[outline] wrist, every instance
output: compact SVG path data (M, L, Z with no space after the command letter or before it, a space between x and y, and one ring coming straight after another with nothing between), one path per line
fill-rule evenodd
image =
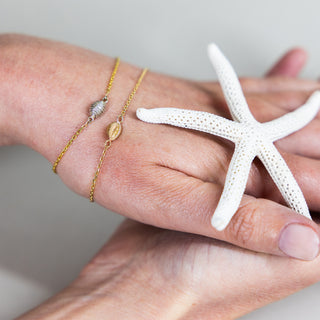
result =
M72 135L87 120L90 105L104 96L107 80L112 71L115 59L80 48L65 44L30 37L14 35L5 35L0 37L0 66L0 75L2 79L0 87L0 103L1 107L0 122L0 145L16 143L26 145L38 152L53 163ZM86 133L80 136L62 161L58 172L66 184L76 192L87 197L90 185L106 136L106 126L116 119L141 70L121 62L106 108L105 114L92 125L86 129ZM77 172L81 177L73 174L75 163L78 168Z
M17 123L19 120L19 115L15 112L16 106L16 101L11 101L10 93L12 90L14 74L14 64L11 55L12 48L11 41L12 36L8 35L0 35L0 146L4 145L8 145L16 143L19 143L16 134L18 128Z
M160 276L154 273L155 269L150 270L142 265L138 257L139 263L130 263L110 271L109 277L105 277L105 272L98 269L90 272L89 279L85 276L80 277L71 287L77 292L82 292L82 296L87 302L85 308L85 315L89 318L94 318L99 314L112 315L113 319L177 320L187 313L193 302L193 296L188 294L186 290L174 283L169 279L166 281ZM100 271L103 275L103 278L95 277ZM80 316L73 319L82 319ZM94 281L91 280L94 276Z
M122 270L113 270L109 277L104 274L102 279L109 279L97 282L81 277L65 290L39 307L20 317L16 320L29 320L34 319L45 320L49 320L53 319L58 320L117 319L173 320L182 319L184 314L186 314L193 302L192 298L184 293L183 290L177 290L174 285L170 286L162 281L158 283L158 281L154 276L148 277L144 271L140 269L135 272L126 268Z
M62 43L45 40L27 36L15 35L0 35L0 78L1 82L0 91L1 95L0 133L16 140L33 148L42 153L51 161L53 157L46 149L42 140L53 148L56 146L50 142L56 142L58 149L59 138L63 140L68 133L68 129L72 130L87 117L90 105L104 96L105 87L108 76L111 72L114 64L114 59L91 51ZM106 105L107 113L112 112L111 107L120 103L125 99L121 91L126 90L126 82L130 86L130 79L134 82L134 73L137 68L131 67L125 63L121 63L121 68L116 80L116 85L112 91L112 102Z

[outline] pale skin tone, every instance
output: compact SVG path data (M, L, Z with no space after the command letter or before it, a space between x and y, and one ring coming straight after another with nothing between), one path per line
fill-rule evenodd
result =
M107 208L138 221L164 228L204 235L223 240L252 250L283 255L278 245L281 232L289 223L299 223L319 232L317 225L282 205L281 195L262 165L257 161L253 164L245 195L238 211L227 228L219 233L209 223L219 199L234 146L230 142L197 132L161 125L156 126L144 123L136 118L135 112L138 107L179 107L211 112L222 116L230 117L218 83L214 82L205 83L178 79L150 72L146 76L126 115L122 134L109 150L97 184L95 196L96 202ZM74 46L27 37L3 35L0 40L0 102L2 110L0 118L1 144L24 144L36 150L53 163L73 133L87 119L88 108L93 101L102 98L105 86L114 64L114 59ZM112 88L106 113L92 124L77 140L68 151L57 168L58 174L68 187L84 197L88 197L91 183L106 138L105 129L109 123L115 120L142 70L122 62ZM263 79L241 79L242 85L251 110L257 120L263 122L280 116L304 103L311 93L320 87L318 82L279 76L274 76ZM320 198L318 192L320 181L320 161L318 132L320 128L319 116L305 128L278 142L278 147L301 187L311 210L316 211L320 209ZM290 67L291 60L286 58L270 75L297 72L303 59L302 54L294 61L296 70Z
M139 221L160 227L199 234L227 241L246 248L262 252L284 255L277 245L281 231L290 223L298 223L308 226L318 233L317 225L280 204L281 198L264 169L258 162L254 163L241 207L225 231L217 232L210 225L210 219L220 195L233 146L227 142L207 135L167 126L154 126L143 123L135 117L135 110L139 107L157 107L172 106L206 111L229 117L228 111L218 84L182 80L150 72L146 77L125 118L123 134L110 149L97 184L96 201L107 208ZM27 37L15 36L0 36L0 103L2 110L0 117L0 141L2 145L21 143L41 152L52 164L70 136L86 120L88 107L93 101L102 97L107 78L115 60L74 46ZM58 174L71 189L87 198L92 177L106 137L104 133L106 126L116 119L141 70L122 62L111 94L107 112L81 135L62 160L58 168ZM251 110L258 121L264 122L280 116L304 103L311 93L320 87L318 82L286 77L296 75L305 58L302 51L293 52L270 71L268 79L242 79L242 85ZM261 270L260 262L270 264L270 283L276 284L272 279L292 264L306 273L298 279L295 273L286 274L284 281L277 283L276 292L281 292L273 299L278 299L318 280L315 273L317 260L306 265L302 262L252 253L197 236L186 235L135 224L131 227L140 229L137 236L143 244L147 235L164 233L173 237L172 243L164 239L164 256L151 255L150 264L141 272L142 280L123 290L127 284L119 279L119 296L142 294L140 285L145 279L154 275L154 266L157 261L167 261L166 251L181 252L179 246L171 250L176 244L174 239L181 236L205 242L204 251L219 248L219 256L239 254L239 261L245 257L252 257L252 270ZM318 138L319 120L317 117L308 127L293 135L280 141L277 145L303 190L310 209L316 211L320 205L318 193L320 168ZM178 319L176 312L192 317L192 312L210 313L211 307L206 296L210 290L206 289L207 279L203 279L194 287L205 292L192 292L186 301L170 272L167 282L172 282L172 297L181 297L181 308L177 310L172 306L172 319ZM73 298L79 288L86 298L93 287L99 288L95 263L91 263L75 283L61 295L49 302L49 306L68 302L79 301ZM114 246L124 263L140 251L132 239L128 240L128 233L119 232L119 246L113 242L106 247ZM102 253L101 275L108 291L109 279L113 284L113 277L108 265L113 265L116 275L123 269L117 256ZM234 315L242 314L271 301L267 296L256 305L249 299L235 303ZM253 288L267 288L257 273L248 274ZM209 256L197 247L192 253L207 261ZM220 287L216 290L232 301L237 299ZM184 273L186 285L193 281L194 273ZM223 258L217 269L232 273L233 269L227 270ZM161 277L158 283L154 278L156 291L163 289L163 282ZM181 265L181 255L174 255L173 264ZM196 267L211 270L210 264L196 263ZM121 299L108 305L112 310L117 303L121 305ZM183 310L194 303L199 306L190 310ZM145 260L137 260L138 266L145 264ZM222 317L228 318L227 314L221 311ZM151 297L150 293L140 299ZM155 295L154 300L159 300L159 296ZM186 246L183 240L179 245ZM128 273L134 272L129 268Z
M76 280L62 292L34 310L19 318L18 320L30 320L41 319L45 320L130 319L153 320L187 320L200 319L204 320L215 319L221 320L234 319L295 292L320 280L320 258L309 262L249 251L206 237L156 228L131 221L125 221L111 239L83 270Z

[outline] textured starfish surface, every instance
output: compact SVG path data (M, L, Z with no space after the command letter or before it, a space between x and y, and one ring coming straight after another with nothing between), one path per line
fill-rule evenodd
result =
M252 161L256 156L261 160L280 191L288 206L297 212L311 219L305 199L301 190L289 168L272 142L282 138L300 129L309 123L316 115L320 107L320 91L314 92L303 106L272 121L261 123L256 120L251 113L241 88L240 83L230 63L215 44L211 44L208 48L209 57L215 69L232 117L233 121L210 113L173 108L137 109L137 117L141 120L151 123L166 124L201 131L230 140L235 143L235 150L227 174L223 191L216 209L212 217L211 224L218 230L223 230L228 224L239 207L247 182Z

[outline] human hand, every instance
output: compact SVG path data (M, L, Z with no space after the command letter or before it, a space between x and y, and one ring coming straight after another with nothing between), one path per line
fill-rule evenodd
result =
M227 241L252 250L282 255L286 254L300 259L312 259L319 253L318 225L280 204L281 196L265 170L258 162L254 162L241 206L229 225L224 231L218 232L210 226L210 219L219 199L232 153L233 146L226 141L203 134L166 126L153 126L139 121L134 114L138 107L156 107L173 106L211 112L225 117L229 115L219 84L215 82L197 82L178 79L150 72L146 77L126 115L123 134L109 150L98 180L95 197L96 201L107 208L136 220L156 226L204 235ZM106 79L111 71L114 60L87 50L64 44L23 36L2 36L0 40L0 103L2 110L0 117L0 140L2 144L22 143L38 151L53 163L70 136L86 120L88 106L103 95ZM84 132L70 148L59 165L58 172L62 180L73 190L83 196L88 197L92 178L105 141L105 127L114 121L140 73L136 67L122 63L114 83L107 112ZM286 58L269 73L271 77L259 79L246 78L241 80L246 97L252 112L258 121L264 122L280 116L304 103L312 92L320 87L318 82L286 77L282 75L298 73L302 59ZM316 118L304 129L278 142L277 145L299 183L311 210L319 210L320 198L317 191L320 183L319 174L319 118ZM302 54L297 51L289 54Z
M311 262L307 262L259 253L255 253L232 245L202 236L160 229L127 220L120 227L112 238L83 270L76 280L62 292L39 307L17 320L43 319L67 320L96 319L155 319L160 320L187 319L235 319L256 309L285 297L320 280L319 268L320 264L319 258Z

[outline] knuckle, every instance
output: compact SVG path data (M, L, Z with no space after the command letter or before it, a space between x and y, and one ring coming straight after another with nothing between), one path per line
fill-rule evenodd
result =
M255 218L259 209L259 206L256 200L252 200L241 206L231 221L228 230L228 236L234 241L241 246L245 247L254 240L255 232Z

